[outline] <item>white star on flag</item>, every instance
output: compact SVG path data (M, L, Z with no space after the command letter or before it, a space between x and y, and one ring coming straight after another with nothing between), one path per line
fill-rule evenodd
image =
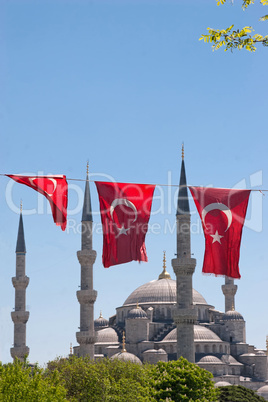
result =
M214 235L210 235L213 239L212 245L214 242L219 242L221 244L220 238L221 239L223 237L225 237L220 235L219 234L217 230L216 231Z

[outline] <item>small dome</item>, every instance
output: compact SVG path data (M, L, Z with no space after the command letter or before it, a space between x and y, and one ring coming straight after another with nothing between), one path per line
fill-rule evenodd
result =
M141 307L137 306L136 308L132 309L128 312L127 318L130 319L147 319L147 315L146 313Z
M262 356L267 354L263 351L261 350L260 350L256 352L256 355L261 355Z
M268 400L268 385L264 385L266 386L263 386L257 390L257 394L260 396L261 396L267 400Z
M166 356L167 352L163 349L161 348L157 350L157 353L160 354L165 354Z
M99 318L94 320L94 327L97 331L98 330L102 328L108 327L109 323L109 321L102 316L102 314L101 312Z
M216 383L215 386L215 387L230 386L232 385L228 382L226 381L220 381Z
M202 357L199 361L198 363L215 364L224 364L220 359L215 356L211 355L207 355L207 356Z
M96 343L110 343L108 344L114 343L118 343L118 336L116 332L113 328L107 327L109 328L100 329L96 334Z
M214 332L207 328L203 326L199 325L194 325L194 341L218 341L222 342L221 340ZM164 337L163 341L177 341L177 328L174 328L173 330L169 332L165 338Z
M117 353L111 357L111 360L117 359L118 360L125 361L129 361L137 364L142 365L142 363L140 359L136 356L134 354L124 351L122 352Z
M238 312L234 310L229 310L231 311L227 311L224 315L223 313L222 319L223 321L236 320L244 320L243 316Z

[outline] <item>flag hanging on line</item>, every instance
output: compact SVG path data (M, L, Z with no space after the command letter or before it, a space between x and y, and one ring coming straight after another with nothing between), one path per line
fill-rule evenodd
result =
M99 197L100 209L103 231L103 264L106 269L110 266L129 262L133 260L140 261L148 261L145 245L145 238L148 228L152 202L155 185L103 182L95 182Z
M240 246L243 226L247 209L250 190L240 190L197 187L189 187L199 214L201 219L205 237L205 252L203 266L203 273L211 273L216 275L224 275L233 278L240 278L239 266Z
M44 195L48 200L50 204L54 221L56 225L60 226L63 231L66 229L67 217L68 191L68 186L65 175L37 176L10 175L6 175L14 180L19 183L24 184L30 187L36 191Z

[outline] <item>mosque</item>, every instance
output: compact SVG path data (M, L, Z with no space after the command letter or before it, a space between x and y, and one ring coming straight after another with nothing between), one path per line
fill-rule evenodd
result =
M160 361L175 360L181 356L212 373L217 386L236 384L255 390L268 401L267 355L265 350L258 349L246 342L245 321L242 315L235 310L235 296L237 289L233 279L226 277L222 290L225 301L225 312L217 311L213 305L209 304L201 294L192 287L192 277L197 262L191 256L190 227L190 213L184 159L183 155L176 217L177 225L177 255L171 262L177 280L172 279L166 268L166 257L164 252L162 271L157 278L135 289L127 298L122 305L116 308L116 314L107 320L101 314L94 322L94 304L97 297L97 291L93 289L93 266L97 254L92 248L92 220L89 181L86 181L82 221L82 229L81 250L76 253L81 267L81 288L77 293L77 298L80 305L80 331L75 334L79 345L73 348L73 352L78 356L88 355L92 358L101 358L105 357L130 361L140 364L147 362L154 364ZM30 314L25 309L25 295L29 279L25 274L25 255L26 251L24 237L22 214L20 218L16 252L16 277L12 278L15 294L15 311L11 313L14 324L14 347L10 349L12 357L22 358L30 352L26 344L26 324Z

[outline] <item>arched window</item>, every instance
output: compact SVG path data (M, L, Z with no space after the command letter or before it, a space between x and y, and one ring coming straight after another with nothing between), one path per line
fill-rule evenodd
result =
M204 351L205 353L209 353L209 349L208 345L205 345L204 347Z
M221 344L219 350L221 354L223 351L222 345Z
M213 353L216 353L216 346L217 345L213 344L212 349Z

